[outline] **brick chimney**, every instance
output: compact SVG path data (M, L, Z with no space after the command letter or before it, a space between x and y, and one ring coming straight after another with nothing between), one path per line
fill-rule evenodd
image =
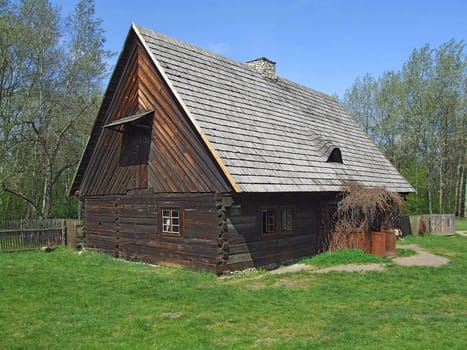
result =
M276 80L277 80L276 71L275 67L276 63L264 57L262 57L247 62L247 64L255 69L265 77L269 79Z

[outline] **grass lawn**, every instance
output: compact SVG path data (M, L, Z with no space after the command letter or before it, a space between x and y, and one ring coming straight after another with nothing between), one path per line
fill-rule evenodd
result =
M344 250L340 250L333 252L325 252L319 255L308 258L302 260L303 262L311 265L318 268L322 268L334 265L346 264L353 263L361 264L372 263L387 263L391 261L388 259L382 258L378 256L364 253L362 250L356 249L348 249Z
M317 274L307 271L278 275L256 272L219 279L211 273L123 262L99 254L87 252L81 254L65 248L56 249L51 253L29 252L0 254L0 349L467 349L467 238L459 236L449 237L420 237L406 237L405 242L418 244L431 252L449 257L451 263L441 267L404 267L391 264L383 271L362 273L336 272ZM317 264L329 265L329 260Z
M467 218L456 218L456 231L467 231Z

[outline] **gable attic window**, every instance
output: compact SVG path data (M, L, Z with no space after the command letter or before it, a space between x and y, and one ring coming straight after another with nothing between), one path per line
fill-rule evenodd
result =
M344 164L343 163L342 154L340 148L335 147L331 152L328 158L327 162Z
M120 166L130 166L147 164L149 156L152 128L152 123L154 111L150 111L125 117L117 120L104 126L105 128L122 133L122 139L120 157Z

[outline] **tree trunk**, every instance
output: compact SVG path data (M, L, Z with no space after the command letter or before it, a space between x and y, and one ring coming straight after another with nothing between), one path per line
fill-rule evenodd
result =
M431 234L431 218L433 213L432 202L432 188L431 179L429 179L428 191L429 209L429 231Z
M53 186L52 182L49 177L48 179L47 176L44 180L44 187L42 203L42 218L47 219L51 217L51 207L53 192Z
M47 187L47 180L45 177L44 182L43 193L42 202L41 215L44 220L46 218L47 202L46 197L48 192Z
M463 177L464 175L464 184L465 188L464 193L464 212L463 214L464 218L467 217L467 178L465 168L464 166L464 172Z
M441 215L444 211L443 204L444 206L443 199L443 163L444 162L440 161L439 172L439 212Z
M463 200L462 202L464 190L463 192L464 182L464 170L465 168L461 166L463 165L458 165L457 178L458 180L456 186L456 212L457 216L463 216L463 213L462 208L463 202Z
M42 202L42 215L44 219L50 218L51 216L51 208L53 197L53 189L54 185L53 178L53 172L50 160L47 173L44 179L44 188Z

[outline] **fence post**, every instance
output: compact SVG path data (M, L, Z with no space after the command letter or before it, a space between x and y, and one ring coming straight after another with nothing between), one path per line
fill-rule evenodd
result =
M62 219L61 224L61 238L62 242L61 243L62 245L66 245L67 241L67 229L66 220L64 219Z
M77 223L74 219L72 222L71 233L71 235L69 235L69 241L67 242L69 246L70 247L74 249L76 248L77 227Z

